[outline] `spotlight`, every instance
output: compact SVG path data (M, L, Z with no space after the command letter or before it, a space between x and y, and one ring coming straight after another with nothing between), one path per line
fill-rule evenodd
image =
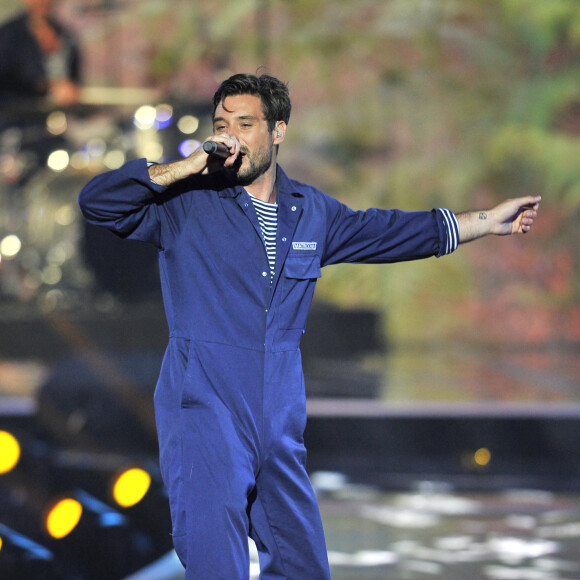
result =
M137 109L134 115L134 123L136 127L140 130L145 130L153 128L155 124L157 111L154 106L148 105L143 105Z
M22 243L20 239L17 235L11 234L3 238L0 242L0 254L6 259L11 259L15 257L20 251L22 247Z
M171 528L169 505L166 489L161 480L158 466L147 462L140 467L132 466L131 465L114 473L108 481L108 497L116 503L120 512L154 541L157 546L164 546L171 550L171 545L167 543L168 532Z
M103 528L122 527L128 526L128 519L84 490L78 489L69 495L58 499L50 504L44 519L45 531L52 539L60 540L73 536L75 532L83 533L89 529L96 531Z
M52 170L56 172L64 171L68 167L70 159L68 152L62 149L60 149L52 152L48 157L47 162L47 166Z
M156 107L155 120L154 124L156 128L161 129L165 129L171 124L173 116L173 107L168 104L161 104Z
M148 472L140 468L131 468L122 472L114 479L113 484L112 495L119 506L123 508L132 507L141 501L149 490L151 483L151 477Z
M139 567L150 563L156 555L155 547L149 536L134 525L129 518L85 491L79 489L52 504L44 520L46 544L59 560L68 562L82 572L82 577L88 580L100 580L125 577Z
M485 447L481 447L474 451L464 451L461 457L461 462L464 468L472 471L474 470L481 471L486 470L490 466L492 459L492 454L489 448Z
M6 431L0 431L0 474L5 474L12 470L19 463L21 452L20 444L14 435Z
M187 157L200 146L201 143L197 140L193 139L186 139L181 142L178 147L178 151L184 158Z
M48 533L52 538L59 539L63 538L73 531L81 519L83 510L81 503L75 499L71 498L64 498L55 503L49 510L45 519L45 526Z
M479 448L474 454L474 460L475 464L481 467L485 467L490 463L491 459L491 451L487 448Z
M188 135L192 134L196 132L198 128L200 123L199 118L193 115L183 115L178 121L177 126L180 132Z

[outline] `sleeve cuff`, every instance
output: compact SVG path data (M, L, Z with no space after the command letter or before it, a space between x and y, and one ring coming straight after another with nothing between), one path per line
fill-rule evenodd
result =
M447 209L443 208L437 208L438 221L440 222L444 231L442 238L442 245L438 257L452 253L457 249L459 242L459 228L457 219L454 213Z
M150 183L155 186L156 186L156 190L161 191L165 190L166 186L163 186L159 184L151 178L150 179ZM148 161L147 162L147 169L154 165L156 165L159 163Z

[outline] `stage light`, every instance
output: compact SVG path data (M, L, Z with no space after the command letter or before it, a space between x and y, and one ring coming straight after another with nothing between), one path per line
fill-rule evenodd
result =
M105 165L108 169L115 169L119 168L124 164L126 159L125 154L122 150L112 150L106 153L103 161Z
M199 120L196 116L190 115L184 115L178 120L177 125L178 129L184 134L193 134L198 129L199 125Z
M90 155L85 151L76 151L71 155L70 164L72 168L79 171L84 170L89 166L90 160Z
M149 140L143 144L140 150L144 157L152 161L159 161L162 159L164 150L163 151L163 146L161 143L151 140Z
M21 453L21 449L18 440L10 433L6 431L0 431L0 475L10 471L18 464Z
M485 467L490 463L491 459L491 452L486 448L479 448L474 454L474 460L475 464L481 467Z
M11 234L3 238L0 243L0 253L3 258L9 259L14 257L21 251L22 243L18 236Z
M47 116L46 123L47 129L51 134L56 135L60 135L64 133L67 129L67 119L65 113L62 111L53 111Z
M68 167L69 163L69 155L67 151L63 150L54 150L49 156L47 160L47 166L54 171L59 172L64 170Z
M190 139L186 139L179 144L178 148L179 152L184 158L187 157L200 146L200 142L198 140Z
M120 474L113 482L113 496L118 505L124 508L130 507L135 505L141 501L149 490L151 483L151 477L147 471L139 468L131 468Z
M41 279L44 284L49 285L56 285L61 281L62 277L62 270L59 266L51 264L47 266L42 270L41 275Z
M45 521L46 529L50 536L56 539L62 539L72 532L78 524L81 518L83 511L81 503L73 498L64 498L56 503L49 511Z
M171 123L173 115L173 107L168 104L161 104L156 107L155 122L155 127L159 129L164 129L168 127Z
M89 160L96 159L101 159L105 155L107 148L107 144L105 140L101 138L93 138L88 141L84 146L84 151L88 156Z
M54 214L54 218L57 224L64 227L71 225L75 220L77 216L76 211L72 203L65 203L55 210ZM62 242L56 245L57 248L67 247L67 258L70 258L74 252L74 247L72 242Z
M134 123L137 128L141 130L145 130L153 128L155 124L157 112L155 107L149 105L145 105L138 108L134 116Z

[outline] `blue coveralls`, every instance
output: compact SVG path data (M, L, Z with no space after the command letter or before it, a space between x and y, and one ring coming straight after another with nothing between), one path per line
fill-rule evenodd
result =
M326 548L317 502L305 469L306 451L302 440L306 421L305 391L299 347L316 282L323 266L342 262L383 263L445 255L457 247L456 217L445 210L414 212L373 209L358 213L312 187L291 180L277 167L278 222L275 276L271 279L264 242L251 199L242 186L231 187L219 182L219 174L192 177L166 188L151 183L146 161L141 159L94 178L80 193L79 203L88 222L106 227L122 237L143 240L159 248L161 283L170 336L154 397L162 473L169 493L175 550L186 568L187 580L241 580L249 577L248 535L254 539L259 550L262 579L319 580L330 578Z

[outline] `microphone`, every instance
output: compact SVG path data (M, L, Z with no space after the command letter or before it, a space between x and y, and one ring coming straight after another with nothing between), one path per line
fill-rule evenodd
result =
M230 156L229 148L228 148L222 143L210 140L203 143L203 150L210 155L218 156L219 157L226 158Z

